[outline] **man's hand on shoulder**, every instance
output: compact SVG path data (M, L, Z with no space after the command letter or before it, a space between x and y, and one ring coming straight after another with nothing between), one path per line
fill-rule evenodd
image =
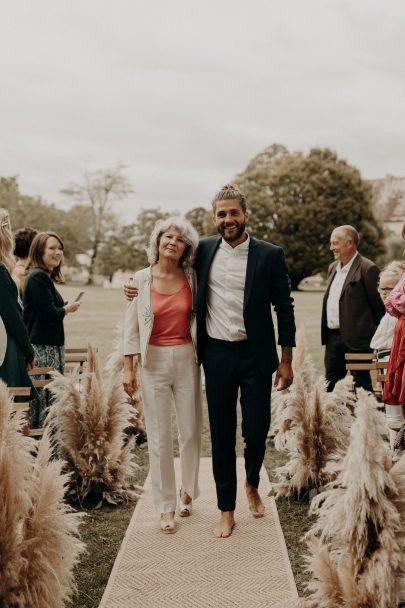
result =
M138 296L138 291L139 293L138 287L135 286L133 282L133 278L131 277L128 281L128 282L123 285L123 288L126 299L130 302L135 298Z

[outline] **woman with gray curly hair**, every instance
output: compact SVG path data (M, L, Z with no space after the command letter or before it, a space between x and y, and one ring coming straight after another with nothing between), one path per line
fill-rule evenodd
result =
M199 495L198 480L202 424L201 385L200 374L196 352L196 325L195 314L196 280L194 271L191 266L198 243L198 236L192 225L184 217L174 216L157 222L151 235L147 253L150 266L135 273L134 284L139 294L127 306L124 325L124 389L131 397L136 389L136 364L140 362L140 379L148 441L152 487L155 506L161 515L160 526L164 533L175 533L175 514L177 498L171 431L171 403L174 398L178 429L181 473L181 485L178 507L180 517L191 515L192 501Z

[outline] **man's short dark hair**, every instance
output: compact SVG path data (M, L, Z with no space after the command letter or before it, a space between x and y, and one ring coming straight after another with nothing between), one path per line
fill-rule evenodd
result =
M14 255L19 258L27 258L28 256L31 243L38 231L29 227L25 227L16 231L14 235L15 243Z
M242 211L246 214L247 208L246 198L245 196L238 187L237 185L233 184L225 184L215 196L212 202L212 207L215 214L216 209L216 205L217 201L234 199L239 201Z

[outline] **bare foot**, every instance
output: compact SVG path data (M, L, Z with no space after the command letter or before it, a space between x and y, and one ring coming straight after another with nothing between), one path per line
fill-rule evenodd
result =
M225 538L229 537L232 533L233 529L235 525L234 515L234 511L221 511L221 515L219 520L213 530L214 536L217 538Z
M255 487L251 485L246 481L245 484L245 489L247 496L250 511L255 518L259 518L264 516L265 512L265 507L262 501L258 491Z

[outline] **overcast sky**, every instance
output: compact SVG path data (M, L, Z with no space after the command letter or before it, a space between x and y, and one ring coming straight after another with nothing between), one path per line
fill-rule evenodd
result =
M123 210L127 219L133 219L141 207L159 206L165 209L185 211L199 205L207 206L216 190L244 169L253 156L272 143L282 143L292 150L308 151L312 146L328 146L357 167L367 179L391 174L405 176L405 2L401 0L200 0L110 0L26 1L15 0L2 4L0 31L1 123L0 176L18 175L22 192L62 205L67 203L60 190L79 178L86 165L91 169L111 167L122 161L135 192Z

